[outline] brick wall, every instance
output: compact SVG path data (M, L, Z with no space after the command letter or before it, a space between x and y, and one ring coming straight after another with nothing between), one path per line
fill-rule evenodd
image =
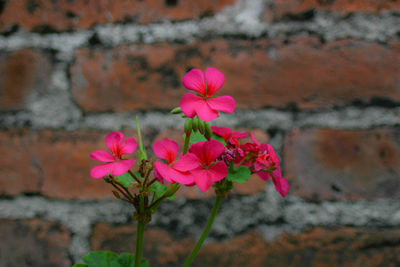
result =
M135 115L140 116L147 148L157 139L167 136L182 143L178 129L183 125L167 112L177 105L185 90L180 81L187 69L214 66L226 74L224 92L235 97L238 107L234 114L223 116L215 121L219 125L254 131L259 140L270 142L279 152L291 188L288 197L282 200L270 185L253 176L248 183L236 187L234 192L222 205L209 240L192 266L397 266L400 262L400 89L400 0L341 0L325 1L303 0L238 0L186 1L180 0L98 1L0 0L0 153L0 235L7 241L0 243L0 266L21 266L69 266L90 250L109 249L117 252L134 250L135 227L131 223L132 208L112 199L109 186L88 176L93 163L88 154L103 146L106 133L117 130L135 136ZM183 188L176 201L163 203L146 232L144 252L152 266L178 266L185 258L204 225L212 205L212 192L204 194L193 188Z

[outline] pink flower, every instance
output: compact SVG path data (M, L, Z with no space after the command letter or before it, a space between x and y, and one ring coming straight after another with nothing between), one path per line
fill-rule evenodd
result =
M113 132L108 134L105 139L107 147L108 147L112 154L107 151L103 150L98 150L90 154L90 158L106 163L95 167L90 171L90 175L94 178L102 178L110 173L114 176L118 176L125 173L132 167L134 163L134 159L122 159L122 155L133 153L137 147L137 143L134 138L130 137L124 141L124 134L120 132Z
M252 139L254 143L253 144L249 143L245 147L247 151L255 155L254 166L253 164L254 171L261 179L267 181L271 177L276 190L283 198L287 194L289 189L289 185L287 179L282 177L280 166L280 161L273 148L271 145L265 143L259 144L255 137L250 133Z
M198 115L201 120L205 121L209 121L218 117L219 115L218 111L232 113L235 108L235 100L230 96L223 96L212 98L211 97L215 92L221 88L224 83L225 79L224 75L218 70L214 68L207 68L204 75L200 69L193 69L186 73L182 81L183 85L188 89L196 92L200 95L195 95L187 92L182 98L180 102L180 106L183 112L187 117L192 118L197 115Z
M211 126L212 131L215 135L220 136L224 138L225 142L228 142L229 139L240 139L244 138L248 136L248 134L244 132L233 132L231 128L225 127Z
M171 183L177 182L186 185L190 185L194 183L194 180L192 176L189 171L198 167L199 165L198 161L196 156L190 153L186 153L186 154L182 156L176 161L179 149L179 147L177 143L165 137L163 141L157 140L153 145L153 151L158 157L166 160L167 164L158 161L154 163L154 173L156 178L162 183L164 179Z
M225 178L228 172L228 169L226 165L223 161L219 161L215 162L217 158L221 156L225 149L223 144L215 140L211 139L211 140L199 142L192 144L189 149L189 152L195 154L200 165L197 168L190 171L194 178L194 183L204 192L208 190L214 182L216 182Z

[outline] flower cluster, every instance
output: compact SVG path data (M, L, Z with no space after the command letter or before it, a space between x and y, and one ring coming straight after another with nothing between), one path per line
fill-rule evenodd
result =
M235 108L235 100L230 96L211 97L224 85L225 77L221 72L214 68L207 68L204 74L200 69L191 69L183 78L182 83L188 89L198 94L186 93L180 101L180 110L188 120L199 121L203 128L191 125L190 130L186 132L186 137L190 138L191 131L198 131L206 137L205 140L192 143L183 153L179 153L179 147L176 142L168 139L158 140L153 144L153 153L163 161L155 161L153 167L154 179L163 185L165 180L170 183L176 183L187 186L197 186L203 192L208 190L213 184L226 178L230 170L234 172L240 166L247 167L250 173L254 173L267 182L271 177L275 187L283 198L287 193L289 188L287 179L282 177L279 159L271 145L264 143L260 144L250 132L251 142L243 143L239 142L250 134L243 132L236 132L229 128L225 127L211 126L212 136L205 134L205 128L209 127L208 122L220 116L218 111L233 112ZM91 176L95 178L101 178L111 173L114 176L119 176L131 169L134 163L134 159L122 159L123 155L133 153L137 146L137 142L131 136L124 141L124 135L119 132L113 132L106 136L106 143L111 153L101 150L93 152L89 157L106 163L97 166L92 169Z

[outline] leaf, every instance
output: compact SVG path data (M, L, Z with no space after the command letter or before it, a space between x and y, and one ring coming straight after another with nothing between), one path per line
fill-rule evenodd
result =
M223 137L216 135L213 133L212 132L211 138L216 140L220 142L225 146L226 146L226 143Z
M135 267L135 256L134 254L126 253L121 253L118 258L113 264L111 267ZM140 267L149 267L149 264L147 260L143 258L141 258L141 262Z
M232 182L237 182L241 184L245 182L250 178L251 174L250 169L244 166L240 166L236 169L231 165L228 170L228 173L226 177L227 179L228 180Z
M118 259L118 255L112 252L106 251L94 251L87 254L82 257L83 261L86 263L88 267L109 267L113 266L111 264Z
M71 267L88 267L88 265L86 264L75 264Z
M157 181L152 184L151 183L150 188L149 186L150 191L154 192L155 196L154 194L155 199L157 199L163 195L168 189L168 187L163 185ZM165 199L171 200L175 199L175 195L170 196Z
M128 172L114 178L126 188L132 187L133 186L132 181L134 184L135 180Z
M196 132L192 132L190 136L190 138L189 145L193 145L191 144L199 142L203 141L207 141L206 137L203 135L198 131ZM221 137L214 134L213 135L212 133L211 138L216 140L223 144L225 147L226 143L225 140ZM185 138L185 134L184 133L183 138Z

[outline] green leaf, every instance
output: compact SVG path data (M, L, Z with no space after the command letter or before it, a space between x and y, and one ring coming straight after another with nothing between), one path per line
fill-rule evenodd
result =
M132 187L134 185L131 183L135 183L135 181L133 177L128 173L128 172L114 178L126 188Z
M71 267L88 267L88 265L86 264L75 264Z
M115 262L112 263L116 265L112 265L111 267L135 267L135 256L134 254L126 253L121 253L118 258ZM140 266L143 267L149 267L149 264L147 260L143 258L141 258L141 262Z
M157 199L163 195L168 189L168 187L163 185L157 181L152 184L151 183L150 188L149 186L150 191L154 192L155 196L155 199ZM165 199L171 200L175 199L175 195L173 195L168 197Z
M225 146L226 146L226 143L223 137L216 135L213 133L212 132L211 138L216 140L220 142Z
M228 173L226 177L227 179L228 180L232 182L237 182L241 184L245 182L250 178L251 174L250 169L244 166L240 166L236 169L231 165L228 170Z
M109 267L113 266L111 264L118 259L118 255L112 252L106 251L94 251L87 254L82 257L83 261L87 264L88 267Z

